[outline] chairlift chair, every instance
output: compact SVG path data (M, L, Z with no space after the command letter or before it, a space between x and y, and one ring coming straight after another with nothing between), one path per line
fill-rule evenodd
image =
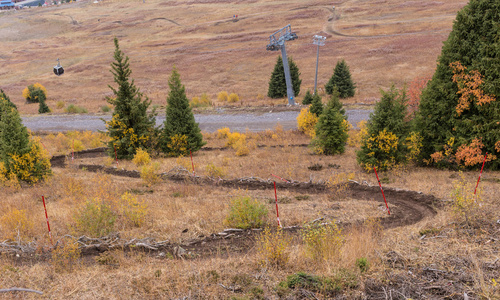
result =
M64 69L63 68L60 64L59 59L57 59L58 63L56 66L55 65L53 71L55 75L59 76L63 74L64 73Z

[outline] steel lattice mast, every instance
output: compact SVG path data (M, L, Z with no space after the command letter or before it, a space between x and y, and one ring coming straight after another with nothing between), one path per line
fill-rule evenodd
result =
M318 72L319 54L319 46L324 46L325 44L326 37L321 36L317 35L314 35L313 40L313 44L316 45L317 45L317 57L316 68L315 79L314 90L314 94L316 94L317 90L317 78Z
M281 50L282 57L286 83L287 89L288 105L295 105L293 88L292 85L288 60L286 52L285 41L297 39L297 35L291 31L291 26L290 24L270 35L270 41L266 48L267 50L272 51L276 51Z

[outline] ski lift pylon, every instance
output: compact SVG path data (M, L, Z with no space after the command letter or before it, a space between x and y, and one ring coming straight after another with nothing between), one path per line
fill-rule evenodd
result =
M58 63L56 66L55 65L53 71L55 75L59 76L63 74L64 73L64 69L63 68L60 64L59 59L57 59Z

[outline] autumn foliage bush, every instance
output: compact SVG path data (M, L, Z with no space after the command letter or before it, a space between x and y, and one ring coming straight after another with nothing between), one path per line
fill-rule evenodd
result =
M38 83L37 83L30 85L23 90L22 95L26 100L27 102L32 103L37 103L41 101L45 101L47 97L47 92L46 88L42 85Z

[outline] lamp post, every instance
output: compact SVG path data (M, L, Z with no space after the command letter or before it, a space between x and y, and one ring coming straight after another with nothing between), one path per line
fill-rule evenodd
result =
M313 44L316 45L317 45L317 57L316 68L315 79L314 90L314 94L316 94L317 90L317 78L318 72L319 54L319 48L320 46L324 46L325 44L326 37L321 36L317 35L314 35L313 40Z

